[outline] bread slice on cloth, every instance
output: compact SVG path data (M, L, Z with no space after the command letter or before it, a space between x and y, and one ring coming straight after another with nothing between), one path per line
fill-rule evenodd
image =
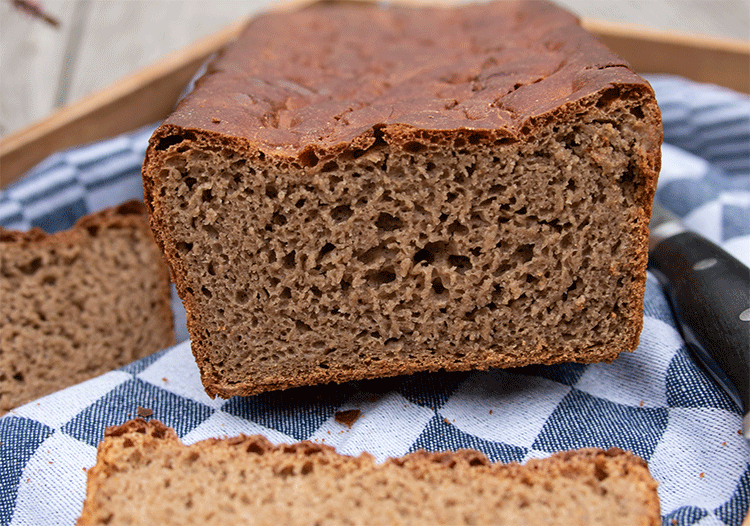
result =
M207 525L245 524L264 525L463 525L560 525L655 526L661 524L657 487L642 459L618 449L606 451L589 449L561 453L542 460L530 460L526 465L490 463L482 453L470 450L441 453L417 452L378 464L368 453L355 457L338 455L332 447L308 442L275 446L260 436L210 439L185 447L173 430L158 422L137 419L107 430L104 441L99 445L96 465L88 471L87 495L78 525L202 524Z
M20 405L129 363L170 345L175 341L168 269L150 231L145 208L141 202L133 201L82 218L71 229L49 235L38 229L22 232L0 229L0 415Z

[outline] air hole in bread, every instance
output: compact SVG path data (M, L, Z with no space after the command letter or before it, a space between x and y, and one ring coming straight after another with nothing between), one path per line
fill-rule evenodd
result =
M396 275L391 266L391 268L375 271L367 272L366 279L371 286L377 287L392 282L396 279Z
M429 243L422 249L416 252L413 259L415 264L422 262L426 264L432 264L443 256L447 249L447 243L443 242L435 242L433 243Z
M476 229L486 227L490 224L486 221L481 213L473 213L470 217L470 223L471 227Z
M612 88L604 91L600 97L596 104L597 108L603 108L607 106L614 101L621 97L621 92L619 88Z
M314 467L312 462L308 461L303 464L301 468L300 473L302 475L307 475L313 472Z
M580 279L576 279L578 280L573 281L563 294L563 301L567 300L569 293L577 289Z
M204 231L211 239L215 240L219 238L219 234L217 230L213 225L207 224L202 227Z
M526 263L530 261L533 257L534 244L527 244L519 247L516 252L520 257L522 263Z
M432 288L435 293L435 294L440 295L444 294L447 290L443 285L442 281L440 277L436 277L432 282Z
M506 185L500 184L496 184L489 187L488 192L490 194L504 194L507 189Z
M389 260L393 258L396 252L392 249L388 248L384 243L377 246L372 248L371 248L356 256L359 261L366 265L368 265L379 259Z
M334 221L339 223L345 221L350 218L353 212L350 206L346 205L341 205L332 209L330 213L331 217Z
M375 223L377 228L381 230L388 231L392 231L400 229L404 227L404 221L387 213L381 213Z
M303 167L315 167L318 163L319 159L315 152L311 150L306 150L299 155L299 161Z
M177 251L184 255L188 253L192 250L194 244L190 243L181 241L176 244Z
M266 452L265 451L261 446L256 443L250 443L246 449L246 452L251 454L262 455Z
M337 171L339 168L338 162L332 160L331 161L327 161L320 170L324 173Z
M469 234L469 229L458 221L454 221L448 228L448 233L452 235L458 235L463 236Z
M28 275L32 275L36 273L41 267L43 262L39 256L26 263L18 267L20 271L24 274Z
M272 217L272 221L275 225L282 226L286 224L287 222L287 217L282 214L278 212L275 212Z
M326 243L320 250L318 259L322 261L323 257L332 251L337 247L331 243Z
M420 142L416 141L411 141L406 143L403 147L405 151L414 154L418 153L422 151L426 148L425 145Z
M473 268L470 258L466 256L454 255L449 255L448 260L449 264L457 270L462 275L465 271Z
M192 141L196 140L196 136L189 132L187 132L181 135L169 135L158 140L155 149L161 151L166 150L170 147L180 143L186 140L190 140Z
M497 200L497 198L493 196L484 200L479 203L478 208L482 208L483 209L489 207L491 204Z

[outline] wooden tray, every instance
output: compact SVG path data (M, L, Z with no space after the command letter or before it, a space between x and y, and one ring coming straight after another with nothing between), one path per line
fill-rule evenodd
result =
M111 137L163 119L168 115L181 91L207 57L237 36L245 22L240 21L165 58L78 102L63 108L31 126L9 135L0 141L0 188L7 186L47 156L56 151ZM700 82L709 82L750 94L750 43L740 41L649 29L583 18L582 25L629 62L637 72L675 74Z

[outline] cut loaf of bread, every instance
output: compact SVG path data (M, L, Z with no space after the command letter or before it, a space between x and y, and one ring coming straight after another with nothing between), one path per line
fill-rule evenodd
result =
M646 276L648 223L660 160L661 118L650 85L579 26L575 17L547 2L504 2L444 8L327 1L290 12L266 14L252 20L242 35L212 62L194 90L152 136L143 169L146 200L156 238L164 250L186 309L193 350L208 394L226 397L326 382L399 375L420 371L481 369L551 363L610 361L639 343Z
M275 446L260 436L211 439L188 446L182 444L173 430L158 422L137 419L107 430L104 441L99 445L96 465L88 471L87 495L78 525L200 524L205 525L249 524L260 525L461 525L560 525L655 526L661 524L657 487L644 460L616 448L608 451L589 449L561 453L542 460L530 460L526 465L490 463L482 453L470 450L440 453L417 452L379 464L367 453L354 457L338 455L333 448L309 442Z
M0 229L0 382L0 414L27 402L109 371L173 344L174 336L168 269L150 231L145 208L141 202L134 201L84 217L69 230L49 235L36 228L25 233Z

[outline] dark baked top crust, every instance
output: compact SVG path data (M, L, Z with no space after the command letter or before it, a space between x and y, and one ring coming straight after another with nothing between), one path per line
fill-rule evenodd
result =
M497 137L532 135L558 111L576 111L574 103L614 87L613 98L629 91L652 93L650 86L630 69L628 64L583 30L574 16L546 1L511 1L459 7L434 7L380 6L366 2L319 2L298 11L264 14L252 20L239 38L238 45L230 46L213 61L193 92L186 97L155 138L155 144L175 130L171 126L208 131L244 139L240 143L280 156L295 156L309 148L331 152L349 143L366 147L375 140L373 130L379 127L405 127L439 131L464 129L490 131ZM288 39L278 39L278 33L292 36Z

